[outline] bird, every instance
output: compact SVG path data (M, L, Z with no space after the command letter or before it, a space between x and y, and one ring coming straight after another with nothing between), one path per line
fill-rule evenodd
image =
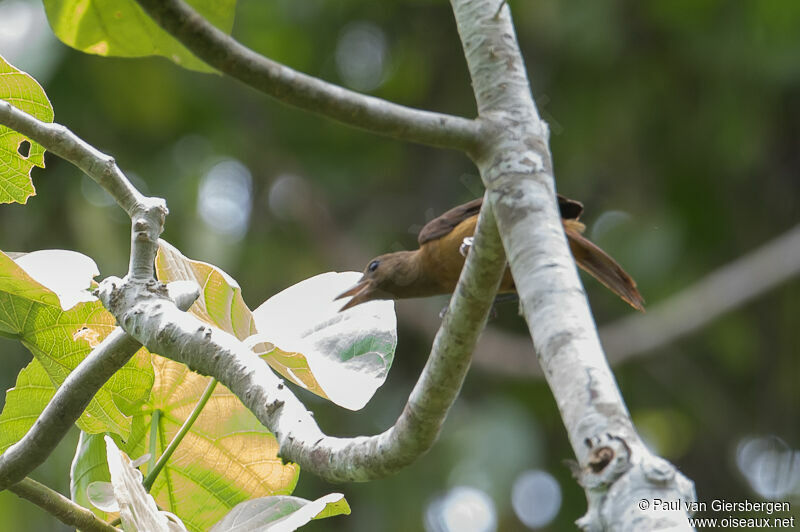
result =
M351 298L340 308L340 312L371 300L391 300L426 297L452 293L455 288L469 248L483 201L482 197L453 208L427 223L420 231L418 237L419 248L412 251L401 251L380 255L369 261L359 281L352 287L338 295L335 299ZM644 300L639 292L635 281L611 256L582 235L586 226L578 220L583 212L583 204L558 194L558 201L563 227L572 253L577 265L594 277L635 309L644 312ZM507 266L498 293L503 294L514 294L516 290L510 270Z

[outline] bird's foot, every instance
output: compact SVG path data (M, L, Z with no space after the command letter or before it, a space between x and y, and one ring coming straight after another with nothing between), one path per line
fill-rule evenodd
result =
M459 252L462 256L466 257L468 253L472 246L474 238L471 236L463 239L461 244L459 248Z

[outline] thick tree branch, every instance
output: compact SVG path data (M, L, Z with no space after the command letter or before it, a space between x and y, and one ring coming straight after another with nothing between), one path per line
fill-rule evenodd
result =
M86 532L119 532L118 529L97 518L91 511L73 502L68 498L32 479L26 478L20 482L10 487L9 490L21 497L37 505L67 525Z
M179 41L195 55L213 67L280 101L374 133L412 142L470 151L478 144L480 135L479 124L473 120L409 108L373 97L360 94L296 71L261 55L246 47L211 24L181 0L137 0L140 6L164 29Z
M662 516L638 511L636 501L650 497L694 500L693 485L670 464L651 454L637 435L602 350L586 298L564 236L557 207L547 127L538 117L507 6L497 11L497 0L451 0L472 80L480 117L487 125L484 146L476 158L496 219L539 361L559 407L580 467L578 476L588 495L589 511L579 524L587 530L649 530L665 524L688 527L685 511Z
M649 306L647 314L628 316L600 327L599 334L610 363L616 365L637 357L646 355L702 328L715 320L784 283L790 281L800 275L800 225L791 229L750 252L724 265L663 301ZM482 336L475 355L475 364L485 371L510 375L542 375L542 370L532 356L532 348L527 338L503 331L487 329Z
M110 278L102 283L99 293L104 304L115 316L125 331L152 351L187 365L200 373L215 377L237 395L276 436L281 446L281 455L330 480L367 480L387 475L405 466L429 449L435 440L449 408L457 396L469 366L470 357L485 322L505 265L505 259L495 227L491 208L484 208L479 219L472 251L468 257L445 320L435 339L429 360L404 410L393 427L378 436L353 438L335 438L324 435L304 407L267 365L235 338L178 309L166 290L142 269L138 275L129 274L124 280ZM137 344L115 332L107 341L115 346L96 349L59 389L45 416L23 439L31 445L16 444L0 458L0 486L20 479L51 452L50 445L59 440L64 430L77 419L88 401L104 381L90 379L88 375L102 367L111 372L125 363L121 359L104 367L107 357L124 355ZM151 268L166 209L161 200L139 196L131 209L133 242L141 251L142 266L147 260ZM48 149L75 157L62 143L85 144L62 126L44 127L34 118L22 113L17 122L26 125L25 134ZM95 157L97 166L108 156L82 147L80 153ZM7 117L0 113L0 123L8 124ZM53 440L48 443L41 442L44 434ZM126 179L118 169L112 174ZM175 301L186 302L187 298L175 297ZM91 160L83 166L94 168Z
M326 436L319 428L309 412L262 360L231 335L205 324L190 314L180 312L153 287L148 295L122 280L110 278L101 283L100 297L125 329L150 350L184 364L198 373L214 376L235 394L278 439L281 457L299 463L303 469L333 481L366 481L394 473L415 460L433 444L449 409L457 396L469 366L470 356L485 321L504 268L505 261L489 208L483 209L478 225L474 243L441 329L435 339L429 360L402 413L394 425L383 433L372 437L340 438Z

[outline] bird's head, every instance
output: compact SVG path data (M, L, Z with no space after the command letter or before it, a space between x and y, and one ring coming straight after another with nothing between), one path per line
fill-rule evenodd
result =
M418 278L418 269L414 252L404 251L381 255L371 260L367 265L360 280L352 287L339 295L335 299L348 297L352 298L339 310L342 311L368 301L395 299L412 296L406 294Z

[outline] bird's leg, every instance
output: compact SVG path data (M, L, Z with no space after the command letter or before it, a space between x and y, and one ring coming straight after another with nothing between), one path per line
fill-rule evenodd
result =
M465 237L462 241L461 245L459 247L459 252L462 256L466 257L468 253L472 246L474 238L471 236Z

